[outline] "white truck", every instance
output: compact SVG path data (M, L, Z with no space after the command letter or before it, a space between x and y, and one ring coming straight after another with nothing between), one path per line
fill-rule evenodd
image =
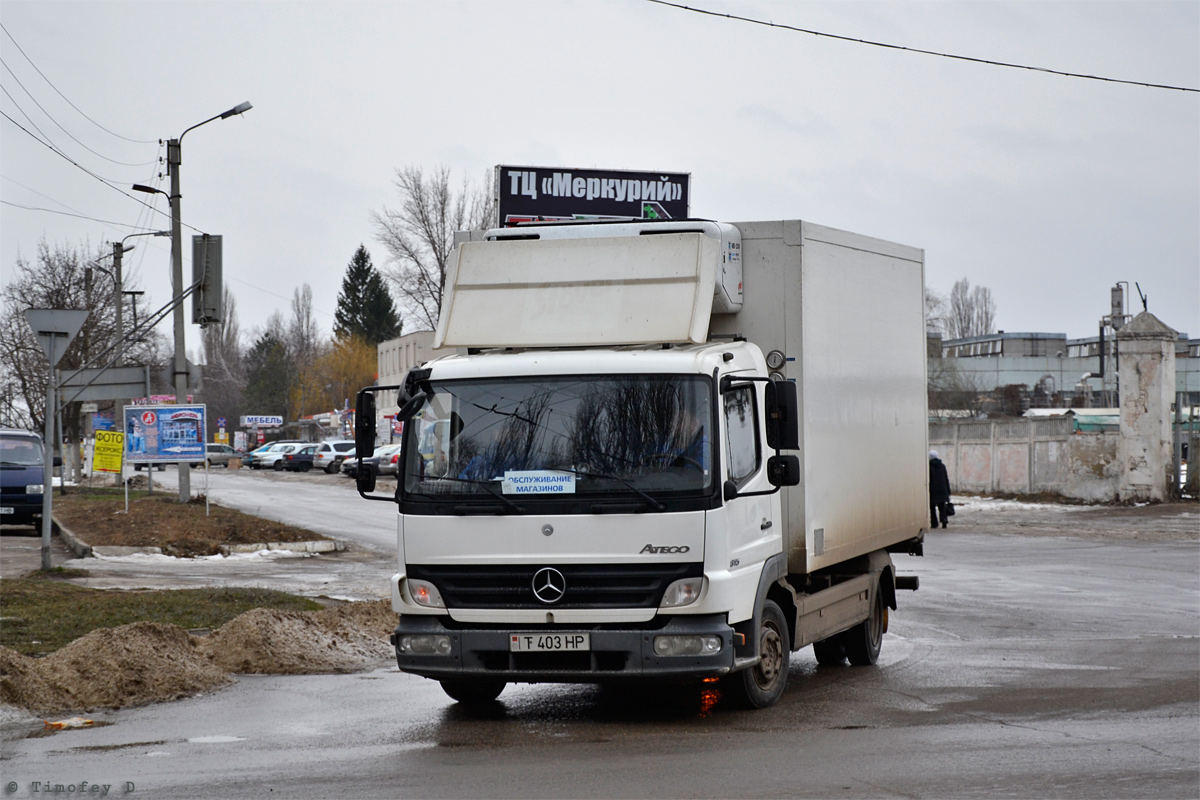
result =
M398 504L398 570L391 580L392 603L400 621L392 638L400 670L436 679L459 702L491 702L509 682L597 682L724 679L727 692L749 708L773 705L785 689L791 652L812 644L819 663L875 664L898 589L917 589L917 576L897 573L892 553L920 555L929 518L923 250L794 220L729 224L691 221L534 225L459 234L449 267L434 350L449 353L407 373L402 386L367 388L358 397L356 432L359 456L370 453L376 434L376 392L396 389L405 431L395 497L374 494L374 473L360 471L359 494Z

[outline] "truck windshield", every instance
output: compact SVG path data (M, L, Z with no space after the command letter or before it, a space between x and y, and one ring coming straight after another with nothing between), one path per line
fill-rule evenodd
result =
M410 496L465 498L528 502L579 495L609 495L652 502L649 495L706 492L713 480L711 380L703 376L644 375L610 376L434 381L424 405L405 430L403 492Z

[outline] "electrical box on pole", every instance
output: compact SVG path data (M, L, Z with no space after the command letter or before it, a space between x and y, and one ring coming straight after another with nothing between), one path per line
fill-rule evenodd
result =
M212 323L220 323L223 318L222 241L222 236L203 234L193 237L193 284L197 284L192 296L192 313L193 323L203 326Z

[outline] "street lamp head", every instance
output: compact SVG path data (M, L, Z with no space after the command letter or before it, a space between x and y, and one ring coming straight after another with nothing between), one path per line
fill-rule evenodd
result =
M135 191L146 193L159 193L170 196L164 190L140 184L133 184L131 188Z
M233 108L221 114L219 118L224 119L234 115L239 115L253 108L250 102L244 101Z

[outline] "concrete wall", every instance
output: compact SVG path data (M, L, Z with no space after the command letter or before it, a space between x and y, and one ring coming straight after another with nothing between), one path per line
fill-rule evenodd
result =
M949 472L952 489L956 492L1031 494L1050 491L1071 498L1091 501L1111 501L1118 498L1117 433L1074 433L1072 419L1048 419L992 420L931 423L929 433L930 448L938 451Z

